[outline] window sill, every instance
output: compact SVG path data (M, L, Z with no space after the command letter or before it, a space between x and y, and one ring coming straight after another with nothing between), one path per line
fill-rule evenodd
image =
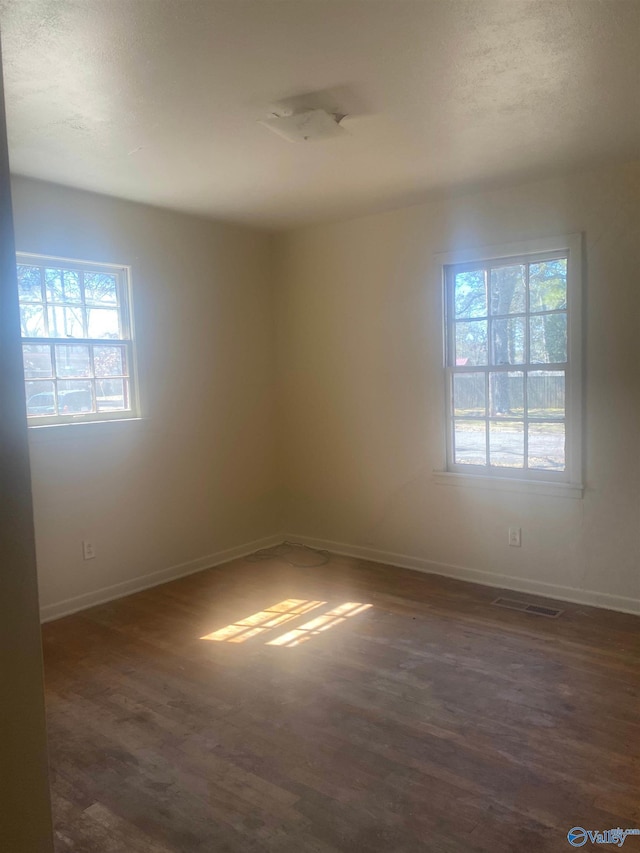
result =
M510 478L457 473L444 471L433 471L435 482L442 485L469 487L497 491L518 492L538 495L560 497L574 499L583 499L584 485L579 484Z
M111 420L88 421L72 423L54 424L46 424L35 426L29 425L27 429L29 444L40 444L71 440L90 438L103 438L119 433L128 432L132 429L137 430L144 424L146 419L139 417L115 418Z

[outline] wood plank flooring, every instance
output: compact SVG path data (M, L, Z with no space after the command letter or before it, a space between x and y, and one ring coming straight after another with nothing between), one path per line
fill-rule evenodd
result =
M277 559L256 563L241 560L44 625L48 725L57 851L61 853L167 853L383 851L387 853L545 852L570 850L566 832L575 825L594 830L640 827L640 618L558 602L566 612L556 620L489 606L500 591L335 556L321 568L294 568ZM640 837L627 837L623 850L640 850Z

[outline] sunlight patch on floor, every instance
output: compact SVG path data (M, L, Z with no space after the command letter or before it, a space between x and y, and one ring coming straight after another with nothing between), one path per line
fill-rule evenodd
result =
M314 609L328 603L324 601L317 601L293 599L287 599L273 605L267 609L251 615L216 631L200 638L204 640L241 643L252 637L259 635L292 620L296 619Z
M242 643L249 639L274 630L293 620L299 619L314 610L328 603L318 600L286 599L264 610L251 615L200 638L204 640L232 643ZM267 645L291 648L300 645L315 636L345 622L349 618L364 612L373 606L357 602L345 602L317 616L304 624L268 641Z
M267 645L293 647L308 641L311 637L345 622L347 618L357 615L369 609L373 605L353 602L346 602L317 617L301 626L287 633L268 642Z

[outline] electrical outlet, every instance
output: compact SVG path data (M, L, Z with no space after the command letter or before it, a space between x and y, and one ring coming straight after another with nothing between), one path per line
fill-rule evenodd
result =
M83 559L88 560L95 558L96 554L94 544L90 541L84 539L82 543Z
M510 527L508 533L508 542L509 546L514 547L521 547L521 528Z

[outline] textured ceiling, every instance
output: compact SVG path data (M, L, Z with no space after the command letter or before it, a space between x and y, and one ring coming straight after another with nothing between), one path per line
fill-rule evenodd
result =
M549 2L462 0L358 0L226 0L0 0L11 160L16 173L204 215L280 227L390 207L463 185L485 185L592 163L638 157L640 152L640 2L636 0L553 0ZM273 103L291 97L299 106L329 106L348 114L349 135L317 143L289 144L259 125ZM314 99L297 97L307 92L321 92Z

